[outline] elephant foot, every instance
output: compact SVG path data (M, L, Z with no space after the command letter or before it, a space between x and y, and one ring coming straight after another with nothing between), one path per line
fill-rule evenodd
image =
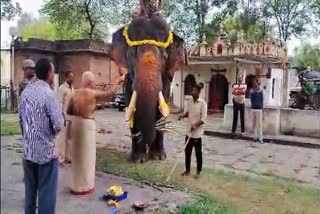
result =
M143 163L147 161L147 155L145 153L142 153L138 154L131 154L130 161L133 163Z
M149 152L149 159L154 160L165 160L166 158L166 153L164 152L157 152L151 151L153 152Z

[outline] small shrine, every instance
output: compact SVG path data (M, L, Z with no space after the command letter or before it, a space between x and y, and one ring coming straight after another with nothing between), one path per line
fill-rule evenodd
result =
M274 106L280 106L281 102L281 95L283 74L283 70L287 63L285 52L286 47L278 42L271 39L267 39L261 42L247 42L241 34L237 40L232 41L226 32L221 31L213 40L213 42L208 43L205 35L203 35L201 42L195 45L191 45L187 50L189 60L189 64L176 73L173 82L172 95L173 93L173 103L177 106L183 108L185 100L190 98L192 86L194 82L201 82L205 85L200 96L208 103L208 110L213 111L224 111L225 106L232 103L232 96L231 89L233 84L236 83L238 74L242 74L247 85L246 99L249 100L249 94L254 78L258 78L265 95L265 105Z
M229 36L225 33L221 31L211 44L208 44L206 40L206 36L204 35L200 44L194 45L189 48L188 52L190 57L195 56L238 56L245 55L260 56L278 58L280 59L283 54L285 47L281 47L281 44L271 40L272 39L267 39L262 42L248 42L241 36L236 42L232 43L228 37Z

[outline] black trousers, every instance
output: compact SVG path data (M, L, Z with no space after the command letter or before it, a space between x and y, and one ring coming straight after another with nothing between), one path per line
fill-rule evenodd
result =
M202 170L202 138L190 138L189 142L185 149L185 163L186 171L189 172L190 172L191 162L191 158L193 147L195 148L197 165L197 172L201 172ZM187 144L188 137L187 135L186 138L186 142Z
M241 132L244 132L245 128L245 124L244 117L245 106L244 104L240 104L234 101L233 104L233 119L232 132L234 133L236 131L238 120L238 113L240 110L240 116L241 128Z

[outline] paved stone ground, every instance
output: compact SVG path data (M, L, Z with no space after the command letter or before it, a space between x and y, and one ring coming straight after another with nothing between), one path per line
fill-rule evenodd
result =
M241 140L235 140L204 136L203 139L204 166L211 168L220 168L247 173L262 175L273 175L296 180L300 182L318 187L320 187L320 150L298 147L273 144L262 144ZM129 152L131 148L130 138L124 136L130 132L124 120L124 113L112 109L102 110L97 112L97 128L103 128L113 133L105 134L98 134L97 139L98 146L102 146L107 145L116 149ZM182 135L170 134L166 134L165 141L165 146L169 160L170 159L178 158L180 162L184 162L184 156L182 152L185 137ZM177 121L175 114L172 119L174 123L173 124L180 133L184 133L185 122ZM214 122L210 124L214 127Z
M141 200L151 204L145 213L175 213L177 206L195 201L195 199L191 194L173 191L170 189L162 189L162 191L148 186L142 185L132 180L111 175L96 172L96 191L92 194L88 196L74 196L69 193L67 180L68 172L68 166L59 169L59 183L56 214L71 214L75 213L84 214L111 214L111 208L98 199L105 191L109 187L113 185L121 185L125 191L129 191L128 198L121 203L121 213L136 213L131 208L131 204L136 200ZM23 176L23 172L21 164L21 158L20 154L12 150L8 150L8 146L20 143L19 142L19 136L6 136L1 138L1 214L19 214L23 213L24 187L22 180Z

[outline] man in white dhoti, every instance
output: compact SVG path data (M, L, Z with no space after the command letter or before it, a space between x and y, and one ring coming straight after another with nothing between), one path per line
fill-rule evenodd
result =
M67 112L66 113L68 105L70 99L74 93L73 82L73 73L70 71L66 71L64 75L64 79L65 79L64 83L59 87L58 92L60 104L62 105L62 109L65 119L65 125L64 127L59 134L58 139L58 157L60 165L62 165L65 163L70 163L71 161L71 119Z
M67 113L73 115L71 132L72 134L72 158L70 184L71 194L84 195L93 192L95 188L95 176L96 154L96 132L95 115L96 103L98 99L106 99L114 94L118 84L125 78L122 75L114 84L114 85L110 91L101 91L95 90L94 76L93 73L88 71L82 74L82 83L81 87L70 100Z

